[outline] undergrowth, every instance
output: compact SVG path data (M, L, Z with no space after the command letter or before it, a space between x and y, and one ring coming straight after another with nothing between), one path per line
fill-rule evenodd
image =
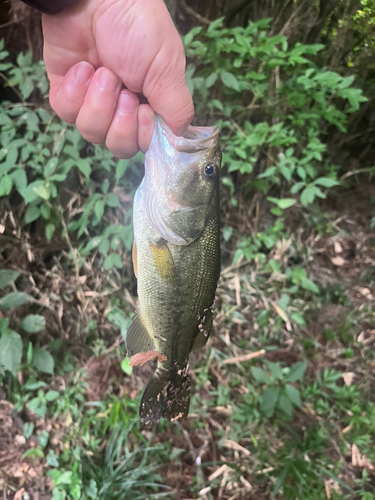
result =
M62 123L44 103L47 86L43 65L22 54L14 62L1 44L0 71L11 98L0 103L0 382L18 417L23 421L19 462L41 467L53 500L148 498L258 499L315 500L322 498L374 499L375 427L374 368L374 256L371 252L371 215L367 216L353 245L363 258L352 273L339 274L354 258L344 247L354 242L344 215L340 220L325 201L330 196L345 197L349 191L345 174L331 161L326 142L334 129L343 132L348 118L366 99L349 78L315 65L314 58L323 45L290 45L285 36L267 36L268 19L242 28L222 28L218 19L205 30L195 28L183 38L190 61L187 78L197 106L198 122L219 124L223 149L222 202L223 214L223 268L217 296L216 332L206 349L193 356L193 391L190 416L182 425L163 421L152 432L139 429L137 415L142 374L131 369L122 342L135 306L135 284L131 269L130 250L132 243L132 197L141 178L142 157L117 161L103 148L87 144L73 127ZM9 471L0 486L11 496L21 489ZM37 486L25 478L31 490ZM318 263L324 252L327 262Z

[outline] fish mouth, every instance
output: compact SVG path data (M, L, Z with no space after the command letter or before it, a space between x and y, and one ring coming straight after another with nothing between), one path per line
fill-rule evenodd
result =
M155 116L155 122L158 122L164 133L179 153L180 152L187 153L198 152L216 147L219 134L219 128L216 126L207 127L195 126L189 126L185 133L182 137L176 136L172 133L164 121L160 116Z

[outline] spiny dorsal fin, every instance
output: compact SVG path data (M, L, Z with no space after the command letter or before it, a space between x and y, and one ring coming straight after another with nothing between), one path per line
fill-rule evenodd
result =
M157 244L150 243L150 247L152 252L153 260L157 271L161 278L168 281L172 280L175 274L175 267L172 255L165 240L164 239L160 239Z
M132 256L134 273L137 279L138 279L138 274L137 255L137 249L136 240L134 239L132 250Z
M126 336L125 342L129 357L140 352L154 351L155 349L154 340L143 323L139 308L135 312L135 313L131 323L127 331Z

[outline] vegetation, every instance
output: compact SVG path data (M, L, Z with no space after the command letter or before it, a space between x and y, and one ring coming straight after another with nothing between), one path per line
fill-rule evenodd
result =
M0 74L7 94L0 104L0 429L0 485L6 498L26 498L37 493L56 500L148 498L259 499L375 499L375 343L375 258L373 242L375 192L370 182L375 166L367 162L348 170L336 152L347 139L347 128L369 102L351 75L323 64L328 50L323 43L301 43L284 34L274 35L270 18L232 25L227 16L194 28L183 36L188 58L188 82L196 104L198 124L218 123L223 147L222 199L223 268L217 294L215 333L205 349L192 355L193 388L190 415L183 423L161 422L153 431L140 429L137 416L143 379L150 377L151 367L131 368L122 342L135 307L135 282L131 267L132 223L132 197L142 177L142 157L117 161L104 148L87 144L73 127L61 122L46 105L47 82L43 66L28 54L10 55L3 41L0 47ZM359 26L370 40L372 35L359 23L363 15L371 25L374 11L370 1L362 1L364 9L344 18L347 26ZM346 67L355 70L354 52L371 50L362 42L352 47ZM326 19L318 33L334 40L338 33Z

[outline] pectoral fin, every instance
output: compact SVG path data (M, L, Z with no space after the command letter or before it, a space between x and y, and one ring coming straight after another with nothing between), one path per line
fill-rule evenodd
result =
M138 279L138 273L137 256L137 247L136 242L134 239L132 250L132 256L134 273L137 279Z
M126 334L125 342L129 357L140 352L155 351L154 339L143 324L139 308L135 312L134 316Z
M175 267L172 255L168 246L164 239L160 239L157 244L150 243L150 247L152 252L153 260L157 271L161 278L168 281L172 280L175 274Z

